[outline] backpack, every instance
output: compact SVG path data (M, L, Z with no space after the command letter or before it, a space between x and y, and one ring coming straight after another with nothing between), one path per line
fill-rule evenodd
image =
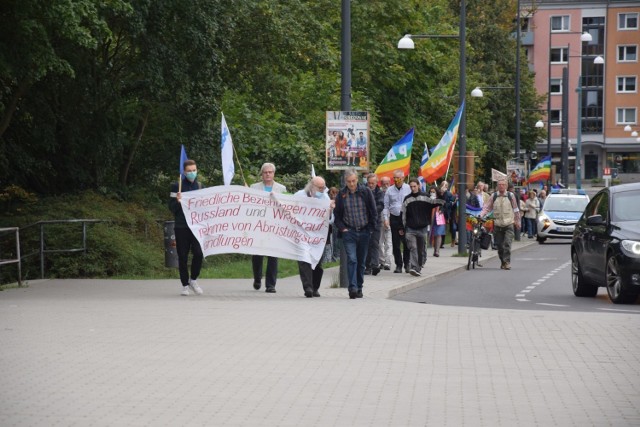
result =
M507 192L507 198L508 196L510 203L511 201L512 205L515 198L515 196L512 192L508 191ZM494 192L492 196L493 202L494 204L498 196L497 190L496 192ZM517 204L516 202L516 206L519 206L518 202Z

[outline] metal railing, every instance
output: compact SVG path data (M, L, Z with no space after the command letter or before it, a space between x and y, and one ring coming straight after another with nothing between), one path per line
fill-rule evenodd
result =
M13 231L15 234L15 248L16 258L12 258L2 259L0 257L0 266L8 264L17 263L18 271L18 283L21 287L21 267L20 248L19 227L8 227L6 228L0 228L0 234L8 233Z
M40 259L40 278L44 280L45 266L45 255L52 253L65 253L82 252L86 254L87 250L87 224L92 223L107 222L107 220L91 219L73 219L69 220L55 220L39 221L21 228L22 231L35 227L39 227L39 249L33 252L20 256L19 251L18 254L19 264L21 264L22 260L35 255L39 255ZM47 249L45 243L45 228L47 225L58 224L76 224L81 222L82 226L82 246L77 248L53 249Z

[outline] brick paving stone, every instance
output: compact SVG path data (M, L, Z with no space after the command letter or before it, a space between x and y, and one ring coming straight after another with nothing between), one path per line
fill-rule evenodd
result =
M430 257L422 278L388 272L365 278L364 299L349 300L345 289L329 288L335 268L326 271L320 298L304 298L298 277L279 279L275 296L251 289L251 280L199 280L204 296L179 297L178 280L47 280L31 282L28 287L0 292L0 426L62 425L95 426L132 425L140 426L211 425L256 426L457 426L640 425L640 319L633 314L509 310L421 305L388 300L390 296L450 275L466 265L466 259L449 256L454 249L446 248L439 258ZM515 243L516 249L532 243ZM486 260L494 252L485 250Z

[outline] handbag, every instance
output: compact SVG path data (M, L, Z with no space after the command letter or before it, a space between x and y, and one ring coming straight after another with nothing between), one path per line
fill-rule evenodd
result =
M445 225L446 223L445 217L443 213L439 211L436 214L436 225Z
M491 235L485 231L484 230L480 238L480 247L485 250L489 248L491 244L491 239L492 241Z

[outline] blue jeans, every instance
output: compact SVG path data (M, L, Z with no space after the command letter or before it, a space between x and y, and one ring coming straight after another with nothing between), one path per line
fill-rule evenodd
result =
M364 280L364 271L366 267L366 260L370 235L368 230L359 231L349 230L343 234L343 243L347 257L347 267L349 282L348 287L349 291L356 291L362 289Z
M529 239L530 238L536 235L537 231L536 218L525 218L527 225L527 230Z

